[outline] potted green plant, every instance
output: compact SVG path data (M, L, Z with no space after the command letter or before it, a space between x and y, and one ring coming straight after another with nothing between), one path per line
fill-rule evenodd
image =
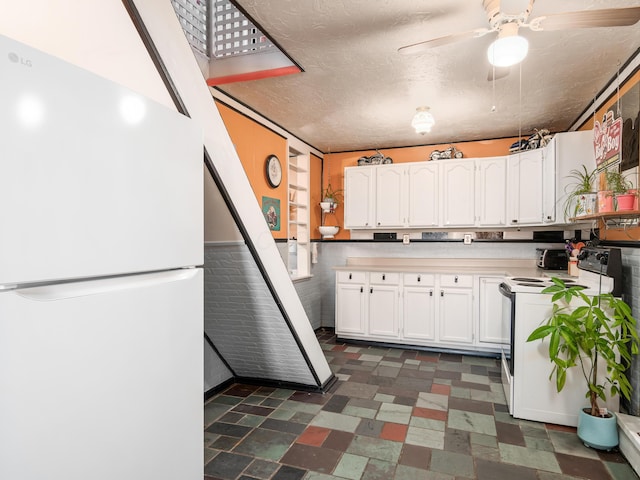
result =
M635 328L636 322L627 303L609 293L588 296L581 292L584 287L567 285L561 280L554 277L552 286L546 288L543 293L552 294L553 309L549 318L529 335L528 342L549 338L548 353L553 366L549 379L555 378L557 391L561 392L567 379L567 370L577 367L584 378L586 395L591 406L579 412L578 436L586 445L601 449L611 449L618 444L617 424L615 415L599 407L598 400L607 401L607 396L620 394L629 400L632 387L625 373L631 362L632 355L638 354L638 335Z
M595 170L589 171L586 166L582 165L582 169L575 169L570 171L568 177L570 181L565 189L567 196L565 200L565 219L587 215L595 212L597 194L594 190L593 185L597 174Z
M632 210L635 199L635 194L628 191L633 188L632 184L622 173L611 170L606 172L606 181L608 189L615 198L614 201L614 208L617 210Z

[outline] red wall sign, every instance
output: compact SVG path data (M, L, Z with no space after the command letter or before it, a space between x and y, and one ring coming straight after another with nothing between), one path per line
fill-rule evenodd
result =
M610 166L621 162L622 155L622 117L614 118L614 112L608 111L603 117L602 123L595 121L594 126L594 147L597 169L602 170Z

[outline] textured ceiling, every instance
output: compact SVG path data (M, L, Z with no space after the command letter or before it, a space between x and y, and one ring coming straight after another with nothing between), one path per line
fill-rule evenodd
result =
M519 66L511 67L510 75L492 82L487 80L490 67L485 53L495 34L438 47L417 55L401 55L396 50L402 46L445 35L489 26L480 0L236 0L237 4L251 16L305 72L299 74L223 85L220 89L323 152L332 152L465 141L517 136L520 129L527 136L535 127L564 132L593 103L593 99L640 46L640 23L627 27L582 29L540 32L522 28L519 33L529 40L529 55ZM640 6L640 0L536 0L530 18L561 12L619 7ZM417 106L429 106L436 120L433 130L423 136L416 134L409 124ZM502 11L517 14L524 0L502 0Z

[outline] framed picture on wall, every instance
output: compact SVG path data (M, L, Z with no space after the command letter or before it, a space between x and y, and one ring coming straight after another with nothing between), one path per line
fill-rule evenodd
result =
M275 231L280 231L281 227L281 220L280 199L270 197L262 196L262 211L270 230Z

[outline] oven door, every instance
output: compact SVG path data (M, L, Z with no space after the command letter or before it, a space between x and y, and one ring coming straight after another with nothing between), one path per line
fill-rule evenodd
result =
M509 343L502 345L501 366L501 379L510 414L513 414L513 387L514 357L513 353L514 345L514 336L516 296L507 283L501 283L498 289L502 296L502 316L503 338L509 338Z

